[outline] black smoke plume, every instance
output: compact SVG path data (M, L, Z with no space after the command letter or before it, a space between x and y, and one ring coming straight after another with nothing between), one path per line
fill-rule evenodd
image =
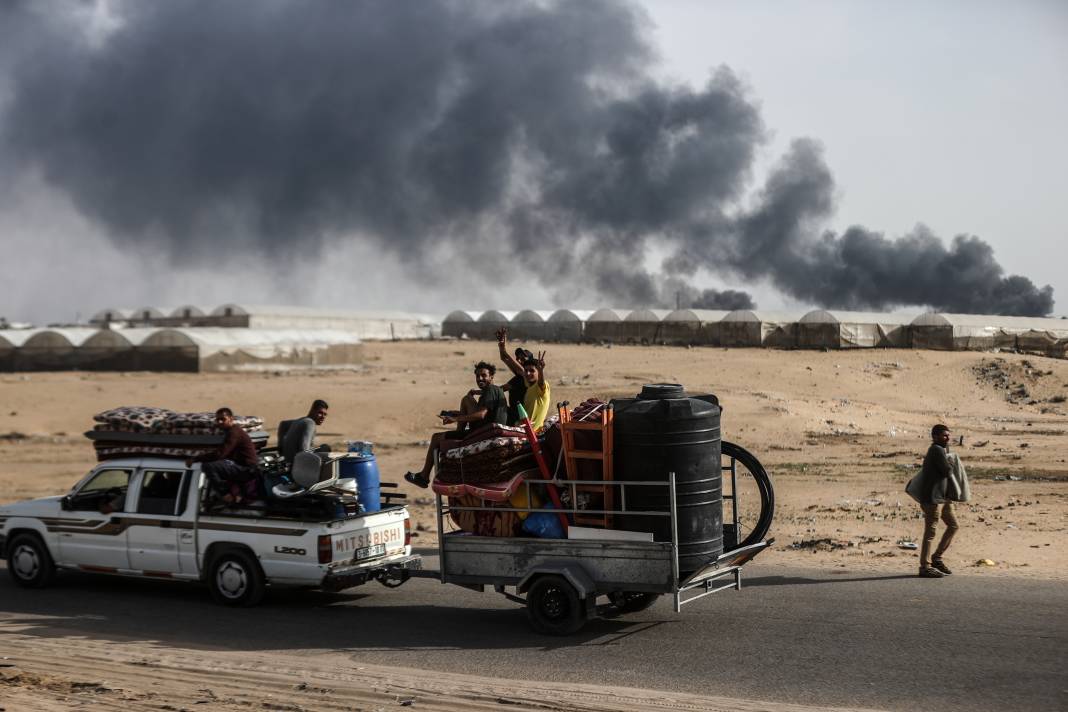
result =
M729 69L716 69L703 87L672 86L652 78L647 16L621 2L369 2L192 0L113 4L119 22L106 33L86 33L70 17L72 4L6 3L0 9L1 37L19 38L0 54L8 70L0 80L0 172L41 175L121 244L153 244L188 265L250 259L316 259L338 240L368 240L432 276L436 265L480 263L479 276L506 285L537 278L561 300L596 297L598 304L646 306L662 303L665 282L710 272L730 280L765 280L795 298L830 307L876 308L923 304L946 310L1044 315L1052 308L1052 292L1018 276L1005 277L988 246L976 237L957 237L948 249L923 229L894 241L856 226L837 236L822 226L833 214L833 180L814 142L799 141L753 201L746 199L755 152L766 134L753 98ZM692 300L702 305L752 304L746 293L706 293ZM660 274L644 267L654 246L671 254Z

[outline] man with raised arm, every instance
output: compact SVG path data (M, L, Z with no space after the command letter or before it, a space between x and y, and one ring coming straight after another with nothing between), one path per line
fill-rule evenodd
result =
M524 401L527 386L524 371L525 365L534 358L533 352L520 348L516 348L514 358L508 353L507 342L507 328L502 327L496 333L499 348L500 358L514 375L502 388L508 395L508 425L514 425L519 421L518 408Z

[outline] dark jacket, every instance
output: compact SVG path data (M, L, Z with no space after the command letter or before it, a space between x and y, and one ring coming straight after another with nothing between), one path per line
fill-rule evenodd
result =
M248 434L237 425L233 425L226 431L224 441L218 450L197 457L194 461L199 462L211 462L223 460L230 460L243 467L252 468L258 467L258 458L255 446Z
M915 491L919 504L940 504L947 501L947 490L951 471L947 456L947 449L933 442L925 455L921 469L917 479Z

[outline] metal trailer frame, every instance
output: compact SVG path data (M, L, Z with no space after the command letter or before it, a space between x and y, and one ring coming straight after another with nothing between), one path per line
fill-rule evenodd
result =
M412 571L413 576L436 578L443 584L454 584L482 592L487 584L514 602L525 604L527 600L520 596L540 575L553 574L564 576L586 602L587 613L597 614L596 598L616 591L672 595L674 612L679 613L683 605L723 590L741 588L741 567L774 541L764 541L728 551L710 560L684 580L680 580L677 501L675 472L670 472L667 481L542 480L525 480L528 507L468 507L447 505L440 494L436 494L439 570ZM452 511L481 511L565 514L592 514L670 517L671 540L667 542L615 540L591 540L445 535L446 514ZM625 488L629 486L659 486L669 488L669 511L627 510ZM577 488L583 484L619 488L619 510L577 510ZM570 488L572 509L531 508L531 486L554 486ZM736 465L733 457L728 468L733 488L728 498L732 500L731 519L738 535L738 510L736 496ZM516 594L505 592L507 586L515 586Z

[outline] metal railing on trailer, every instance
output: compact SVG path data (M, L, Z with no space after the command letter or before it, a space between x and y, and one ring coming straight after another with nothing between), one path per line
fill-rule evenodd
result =
M604 585L619 585L624 591L629 579L637 590L672 595L675 612L680 612L683 605L728 588L741 589L741 566L770 544L762 541L730 550L708 561L698 570L681 579L679 563L678 508L675 472L671 472L666 481L545 480L527 479L520 485L526 489L526 507L500 506L482 498L480 506L469 506L447 503L439 493L436 497L439 567L436 577L443 583L455 583L479 588L486 583L502 594L508 584L520 587L526 578L521 566L512 566L506 562L498 572L480 571L474 575L467 573L461 576L450 569L449 541L457 532L445 533L445 522L455 512L510 513L564 515L575 514L670 518L670 542L649 542L625 541L629 546L666 550L670 563L670 580L660 579L663 584L656 588L649 584L647 572L633 568L653 565L657 557L635 557L629 570L625 559L613 556L610 563L598 561L594 552L576 563L591 577L591 593L603 592ZM668 487L668 511L627 508L627 487ZM579 486L618 487L618 509L577 508ZM533 487L559 487L570 494L570 508L531 507ZM538 559L536 555L580 540L536 539L522 549L524 562ZM739 528L735 469L733 464L723 469L732 471L732 521L735 533ZM514 539L500 537L501 549L514 546ZM727 576L734 578L730 583L719 583ZM506 594L509 598L522 602L521 598ZM696 595L686 596L689 591L699 591ZM619 541L606 534L605 540ZM476 537L481 540L494 537ZM434 575L429 571L422 575Z

